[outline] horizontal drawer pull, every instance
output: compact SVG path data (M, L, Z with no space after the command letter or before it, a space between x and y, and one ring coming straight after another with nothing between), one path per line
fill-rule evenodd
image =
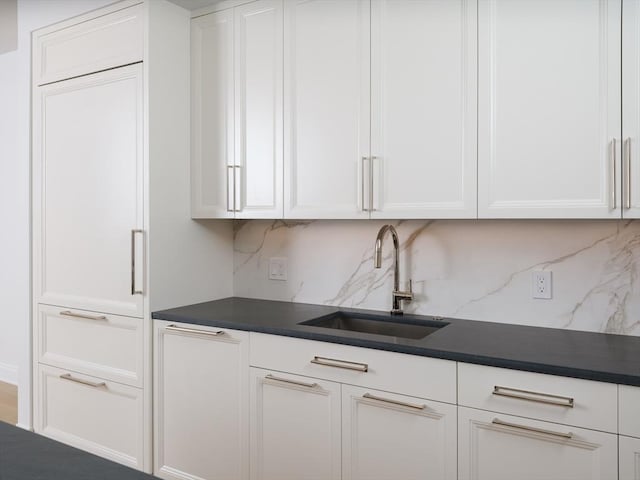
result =
M420 410L424 410L427 406L424 404L415 404L386 398L380 397L368 393L364 393L363 398L364 398L395 405L407 407L413 409Z
M554 395L506 387L495 385L492 394L495 395L518 399L540 403L570 408L574 408L574 398L569 397Z
M573 434L570 432L565 433L563 432L557 432L528 426L511 423L502 421L497 418L492 419L492 424L526 431L559 437L566 439L569 439L573 438Z
M78 383L95 388L106 387L106 383L104 382L97 383L77 378L74 377L70 374L64 374L60 375L61 380L62 379L67 380Z
M368 365L364 363L354 362L317 356L315 356L310 362L314 364L339 368L364 372L368 372Z
M290 384L304 387L309 388L314 388L318 386L318 384L316 383L309 383L292 380L274 376L274 375L269 374L265 376L266 379Z
M92 315L77 313L67 310L65 311L61 311L59 315L85 319L94 320L107 320L107 317L103 315Z
M165 327L165 330L180 332L187 333L202 335L215 336L219 336L224 334L224 331L209 331L189 328L183 327L179 327L173 324Z

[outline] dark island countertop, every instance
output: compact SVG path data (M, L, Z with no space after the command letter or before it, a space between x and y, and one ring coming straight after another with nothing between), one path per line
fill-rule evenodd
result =
M5 423L0 422L0 480L150 480L158 478L63 444L45 437Z
M154 312L152 318L161 320L234 329L337 343L470 363L622 384L640 386L640 337L587 332L458 319L443 319L449 325L422 339L411 339L331 329L304 325L298 323L333 314L340 311L379 315L383 312L287 302L232 297L223 299ZM407 314L402 317L408 322L433 321L434 317Z

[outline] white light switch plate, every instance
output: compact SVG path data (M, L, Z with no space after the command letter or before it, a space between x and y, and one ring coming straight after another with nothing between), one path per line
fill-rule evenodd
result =
M287 258L283 257L272 257L269 261L269 279L274 280L283 281L287 281Z

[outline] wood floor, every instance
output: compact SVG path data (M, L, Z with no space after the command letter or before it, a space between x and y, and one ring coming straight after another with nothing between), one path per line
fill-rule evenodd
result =
M6 422L14 425L17 424L17 388L16 386L0 382L0 421Z

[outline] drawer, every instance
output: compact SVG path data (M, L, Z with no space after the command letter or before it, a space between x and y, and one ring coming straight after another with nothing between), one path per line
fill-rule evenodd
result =
M39 305L38 310L37 335L35 348L38 355L39 362L135 386L141 387L143 374L143 324L141 319L44 305Z
M617 433L617 385L585 380L498 368L459 363L458 368L458 400L460 405L525 417L609 432Z
M250 341L250 364L253 366L365 387L451 403L456 403L456 363L451 361L330 343L272 335L251 332Z
M58 368L40 365L38 369L39 394L35 406L37 413L35 428L36 432L67 444L90 452L137 469L143 469L143 394L141 389L102 380L98 378L69 372Z
M640 438L640 387L621 385L619 387L619 433L621 434Z
M122 9L57 30L49 32L36 33L34 39L34 50L33 79L36 84L40 85L85 74L142 61L144 36L143 9L142 5L137 5Z

